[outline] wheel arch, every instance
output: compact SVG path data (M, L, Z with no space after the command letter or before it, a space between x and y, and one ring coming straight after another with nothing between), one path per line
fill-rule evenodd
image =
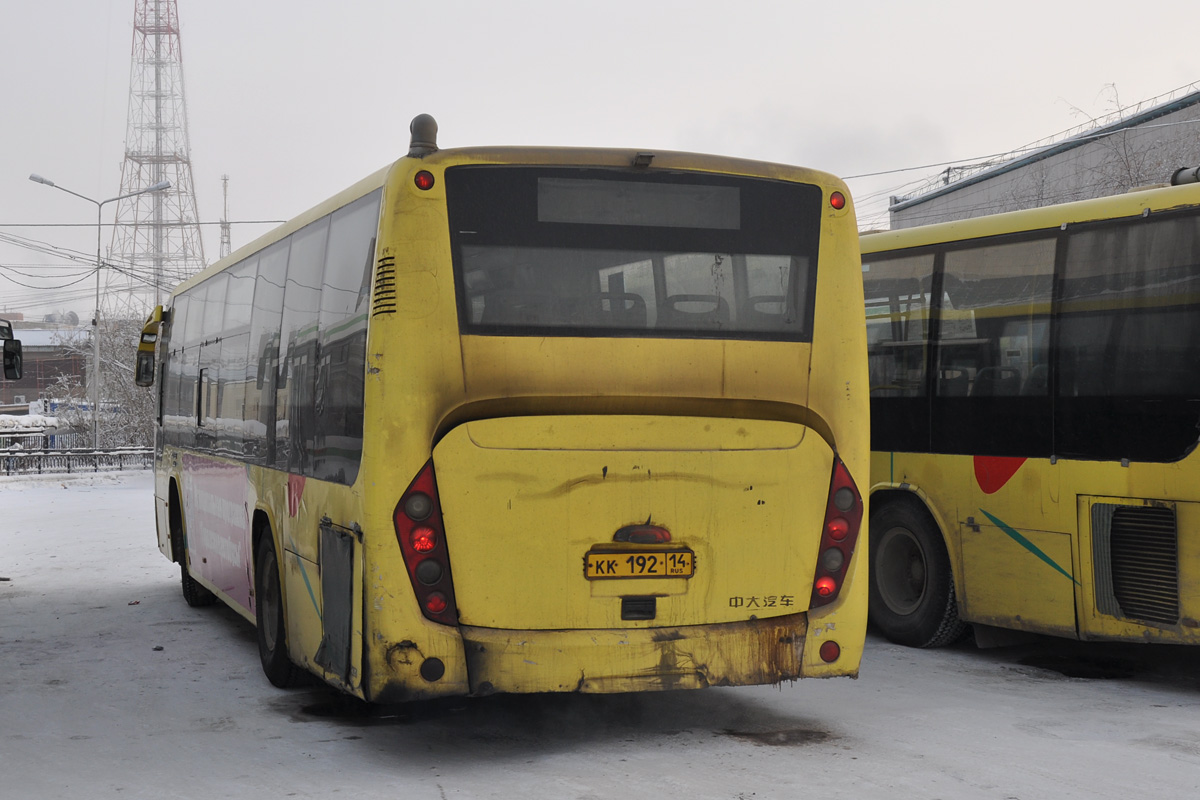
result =
M263 508L259 507L254 509L251 520L251 576L258 575L260 546L265 539L269 541L274 549L281 573L280 578L280 589L281 601L284 607L286 620L287 594L282 574L283 568L283 549L276 540L276 528L271 520L269 512ZM256 582L252 577L251 584L256 589ZM253 599L257 605L257 596Z
M937 530L950 561L952 579L961 610L962 587L961 582L961 564L958 543L948 532L952 530L946 523L944 517L926 493L920 487L909 484L894 485L883 484L872 487L870 496L869 515L873 520L877 513L895 503L904 503L927 516Z

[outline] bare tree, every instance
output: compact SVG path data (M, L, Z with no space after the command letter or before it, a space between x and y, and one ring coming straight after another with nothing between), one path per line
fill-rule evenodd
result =
M136 350L143 322L137 318L102 319L100 327L100 362L99 444L101 448L132 446L149 446L153 445L156 393L136 386L133 381ZM76 375L61 375L51 389L58 404L56 414L61 424L77 432L89 431L91 426L91 386ZM93 352L91 340L86 334L79 332L64 337L59 341L64 350L79 357L85 363L88 374L93 371Z

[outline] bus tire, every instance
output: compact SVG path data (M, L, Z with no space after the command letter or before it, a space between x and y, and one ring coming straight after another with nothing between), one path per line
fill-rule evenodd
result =
M260 659L264 673L272 684L280 688L290 688L300 684L303 674L291 661L288 655L280 569L271 534L268 529L261 536L255 561L255 597L257 640Z
M182 592L185 600L190 607L205 607L213 605L217 599L216 595L193 578L190 574L188 568L189 559L183 527L182 510L173 487L170 510L170 532L173 551L180 565Z
M869 615L871 623L891 641L908 646L925 648L943 646L959 640L967 633L967 625L959 619L951 563L938 528L927 511L917 503L905 499L884 504L870 519L870 548Z

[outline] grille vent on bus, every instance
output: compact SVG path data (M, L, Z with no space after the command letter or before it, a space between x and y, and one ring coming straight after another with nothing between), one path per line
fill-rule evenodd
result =
M394 256L383 256L378 259L374 282L372 316L396 313L396 288Z
M1145 622L1174 625L1179 621L1178 562L1175 509L1149 506L1130 506L1096 503L1092 509L1092 532L1096 579L1097 606L1101 613Z

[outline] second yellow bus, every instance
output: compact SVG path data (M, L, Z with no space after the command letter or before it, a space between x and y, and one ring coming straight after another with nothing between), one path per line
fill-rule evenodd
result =
M1200 185L1192 184L867 236L862 241L872 395L871 619L893 640L926 647L956 640L970 623L992 640L997 628L1092 640L1200 643L1200 322Z

